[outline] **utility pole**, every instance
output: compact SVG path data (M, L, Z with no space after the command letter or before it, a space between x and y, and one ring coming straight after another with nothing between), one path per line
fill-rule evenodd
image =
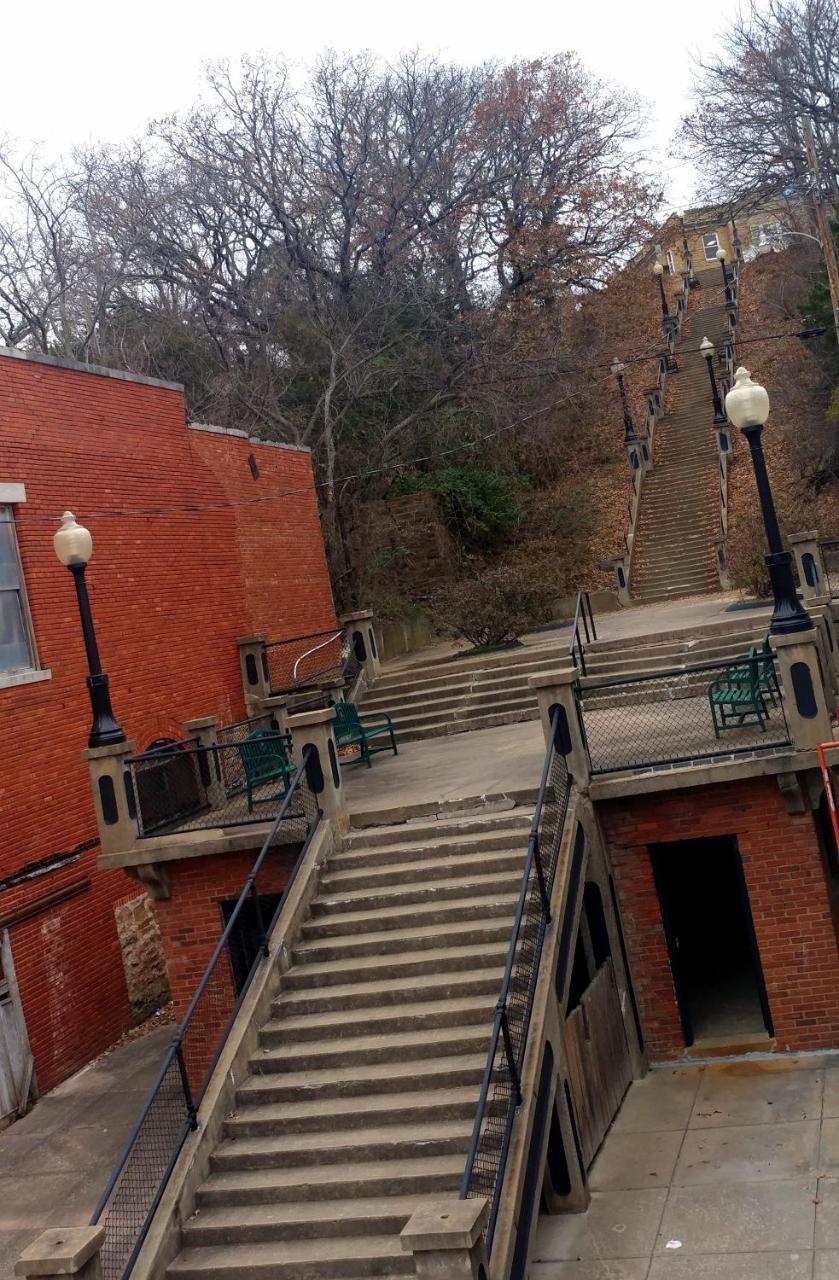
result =
M809 115L803 118L803 134L808 166L811 176L811 191L816 222L826 267L833 312L837 341L839 343L839 266L836 255L835 246L821 192L818 159L812 125Z

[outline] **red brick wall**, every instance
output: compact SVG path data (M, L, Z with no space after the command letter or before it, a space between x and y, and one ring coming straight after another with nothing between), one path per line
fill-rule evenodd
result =
M601 815L614 866L614 874L647 1048L653 1058L672 1057L684 1048L666 943L648 852L650 844L736 834L740 850L778 1048L796 1051L839 1047L839 957L824 872L812 815L789 815L775 778L741 780L723 785L628 798L601 805Z
M170 865L171 892L169 898L153 902L159 924L176 1016L180 1019L193 996L224 928L221 903L237 899L252 868L258 850L190 859ZM230 967L223 957L216 965L211 979L197 1007L185 1041L185 1052L194 1084L212 1059L219 1036L236 1001ZM261 868L256 888L260 896L284 891L299 850L298 845L271 852Z
M182 720L216 713L228 722L244 715L236 638L259 631L278 639L335 624L308 454L186 428L182 396L177 391L23 360L0 358L0 481L24 483L28 500L16 508L20 549L41 666L52 671L51 681L0 690L0 714L5 748L0 780L0 882L25 865L74 850L97 835L86 764L81 759L90 721L85 661L71 577L55 558L51 539L61 512L68 507L93 531L94 551L87 579L104 666L110 676L114 709L127 734L143 747L158 736L183 737ZM81 976L70 946L56 947L47 975L30 958L26 939L58 918L63 933L73 930L96 942L102 961L82 973L100 1004L126 1008L121 968L110 963L115 930L111 911L101 906L98 890L31 924L12 926L12 946L42 1089L103 1048L112 1038L113 1020L99 1025L68 1013L60 1025L74 1023L76 1039L63 1063L51 1047L65 1032L38 1033L42 1008L57 1009ZM8 916L11 903L32 902L52 892L58 881L54 872L0 893L0 917ZM100 894L125 897L138 891L125 877L104 877ZM247 460L253 454L259 473L255 479ZM171 510L202 506L210 510Z

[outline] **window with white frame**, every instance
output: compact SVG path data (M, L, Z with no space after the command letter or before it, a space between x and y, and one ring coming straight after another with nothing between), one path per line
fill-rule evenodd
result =
M705 260L709 261L715 258L719 247L718 235L714 232L705 234L702 236Z
M18 550L12 506L0 504L0 674L35 668L36 662L24 582Z

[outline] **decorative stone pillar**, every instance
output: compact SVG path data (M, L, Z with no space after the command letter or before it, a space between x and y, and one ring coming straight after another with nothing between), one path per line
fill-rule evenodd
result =
M75 1276L80 1280L102 1280L103 1274L100 1251L105 1238L104 1226L85 1226L69 1228L53 1228L44 1232L24 1250L15 1264L14 1273L17 1277L37 1277L41 1280L56 1280L60 1277Z
M196 752L197 760L197 776L207 804L211 809L222 808L227 804L226 790L222 780L222 771L217 736L218 717L210 716L183 722L185 731L201 750Z
M341 616L339 620L346 636L352 645L355 653L361 664L366 676L366 684L372 683L380 671L380 663L373 621L374 616L372 610L359 610Z
M628 607L631 603L628 585L628 571L627 556L621 555L604 562L602 567L607 569L613 574L616 593L620 604Z
M552 740L552 721L555 708L560 707L558 732L555 744L557 751L566 757L569 770L579 788L586 788L590 778L590 761L580 721L580 715L575 694L578 668L573 665L564 669L539 673L528 678L529 685L536 692L546 744Z
M271 696L271 684L266 647L266 639L264 635L237 639L242 685L248 717L258 714L263 700Z
M820 647L816 630L814 626L810 630L778 635L769 634L770 644L776 655L785 713L792 743L798 749L813 749L820 743L831 739L831 726L825 685L820 662Z
M718 452L721 458L726 459L731 451L731 445L730 428L728 424L717 424L714 429L716 433L718 446Z
M272 720L276 723L277 729L284 734L289 732L288 726L289 710L287 696L273 695L263 700L260 710L271 715Z
M134 846L138 836L135 795L132 780L126 766L126 759L135 751L136 743L128 741L107 746L83 749L82 756L88 763L102 854L122 853Z
M807 531L790 535L788 541L793 550L798 574L799 583L804 601L808 606L812 603L826 603L830 600L827 588L827 578L819 545L817 531Z
M309 762L309 784L315 793L322 813L333 822L340 833L346 831L349 824L342 778L334 732L335 711L333 707L305 712L288 717L287 726L292 735L293 756L298 765L303 761L304 750L308 747L314 748L314 759Z
M489 1266L483 1234L488 1214L488 1201L484 1198L456 1199L452 1197L434 1201L415 1212L401 1232L402 1249L413 1256L415 1275L423 1280L489 1280Z

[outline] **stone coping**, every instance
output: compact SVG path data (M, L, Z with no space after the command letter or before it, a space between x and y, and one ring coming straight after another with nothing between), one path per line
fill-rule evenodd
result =
M706 786L747 777L769 776L819 768L816 750L796 750L792 748L764 754L748 754L674 765L649 767L639 770L592 776L590 783L590 796L593 801L614 799L619 797Z
M116 369L20 349L0 346L0 358L15 359L44 365L77 373L81 373L149 386L178 393L182 396L184 388L182 383L169 381Z

